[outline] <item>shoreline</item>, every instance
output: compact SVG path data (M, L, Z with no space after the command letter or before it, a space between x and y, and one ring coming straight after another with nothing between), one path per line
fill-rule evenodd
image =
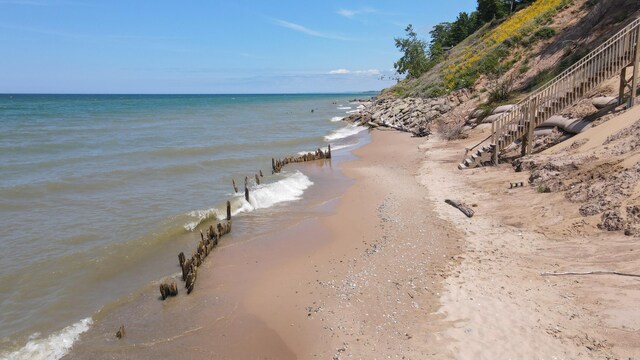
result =
M155 291L142 294L125 308L118 304L109 319L100 319L74 346L65 359L81 358L89 355L99 358L117 355L144 358L188 352L192 358L242 358L260 355L282 359L342 354L348 349L366 352L369 345L387 343L389 353L419 354L424 340L432 331L425 332L423 323L414 321L415 311L426 317L435 312L441 280L453 263L449 259L460 250L458 242L443 243L442 239L458 239L459 235L445 225L425 226L440 222L425 201L426 189L418 184L414 175L421 161L417 147L421 141L401 133L375 131L370 142L352 152L359 158L338 165L351 184L341 196L319 206L316 215L284 229L255 239L249 247L242 244L223 245L199 274L198 289L192 294L162 302L155 299ZM112 336L118 322L125 322L127 336L119 341ZM140 334L144 328L153 328L172 323L172 330ZM385 300L390 310L372 310ZM136 316L142 318L127 327L126 322ZM378 326L392 326L392 331L378 331ZM384 299L391 291L398 297Z
M371 134L371 142L353 151L355 158L337 165L350 184L342 194L317 206L312 216L255 239L248 247L241 243L222 247L211 269L205 267L196 293L165 303L146 298L152 309L136 308L120 316L120 320L142 313L158 325L172 324L171 334L153 334L142 340L136 333L145 331L149 326L133 327L132 336L118 342L112 337L119 320L113 319L91 351L72 349L69 360L89 354L98 359L116 356L148 358L189 354L189 358L275 358L279 359L396 357L445 359L511 357L578 358L631 357L639 351L635 305L640 299L634 279L542 277L541 272L557 269L585 268L585 264L614 267L622 254L630 267L637 259L632 239L619 239L614 234L594 233L558 225L571 222L578 211L559 194L539 194L532 188L503 189L516 176L508 165L461 172L454 166L465 145L485 136L481 131L469 139L448 142L432 137L425 141L400 132L375 130ZM443 202L451 197L465 201L477 211L471 219ZM542 214L539 218L528 216L532 207Z

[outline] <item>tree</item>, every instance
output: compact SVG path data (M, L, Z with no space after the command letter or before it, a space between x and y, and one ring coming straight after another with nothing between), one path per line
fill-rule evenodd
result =
M416 34L411 24L404 30L407 34L407 38L395 38L395 46L404 54L398 61L394 63L394 67L399 74L403 74L408 73L408 77L417 78L429 69L429 60L425 51L426 47L425 41L418 39Z
M492 21L494 18L501 19L509 13L509 9L511 2L509 0L507 5L504 1L498 0L477 0L477 9L479 20L485 23Z

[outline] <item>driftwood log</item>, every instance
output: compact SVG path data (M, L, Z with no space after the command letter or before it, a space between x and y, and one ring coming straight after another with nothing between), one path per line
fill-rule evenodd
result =
M470 218L474 215L474 211L473 210L462 203L458 201L449 199L446 199L445 202L450 205L456 208L465 214L466 216Z
M541 276L570 276L591 275L614 275L632 277L640 277L640 274L626 273L622 272L612 271L596 270L598 271L576 272L546 272L541 274Z
M171 281L166 281L160 284L159 289L161 294L162 300L164 300L168 297L172 296L176 296L178 294L178 290L176 282L174 279L169 280Z

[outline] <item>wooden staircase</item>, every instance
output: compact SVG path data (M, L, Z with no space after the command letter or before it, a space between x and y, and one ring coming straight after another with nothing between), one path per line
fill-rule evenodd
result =
M640 56L640 18L637 18L627 26L559 75L550 81L540 89L515 105L509 112L505 112L492 123L492 135L486 141L491 141L490 145L482 147L457 166L460 170L490 164L498 164L499 154L508 146L518 139L522 139L523 155L531 153L533 146L533 129L564 109L574 104L602 82L620 74L619 103L622 104L626 92L629 92L628 105L632 106L635 100L638 86L638 67ZM633 67L631 79L627 81L627 68ZM473 147L480 146L483 142Z

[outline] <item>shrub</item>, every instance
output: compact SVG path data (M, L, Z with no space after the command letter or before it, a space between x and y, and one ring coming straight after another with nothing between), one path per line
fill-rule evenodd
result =
M535 32L533 36L538 39L548 39L554 36L556 33L555 29L551 27L547 26L543 26Z
M468 136L463 130L464 125L464 121L459 121L457 120L449 122L445 122L439 117L437 121L438 131L441 138L448 141L466 138Z
M514 76L508 76L501 80L496 80L491 84L489 86L489 97L488 99L489 103L499 103L507 100L511 97L511 93L513 89L514 80Z

